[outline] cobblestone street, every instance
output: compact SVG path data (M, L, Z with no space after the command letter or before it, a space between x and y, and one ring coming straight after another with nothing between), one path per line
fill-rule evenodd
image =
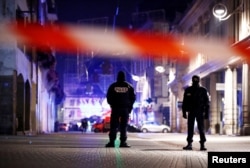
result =
M181 146L185 145L185 134L136 134L130 133L128 142L133 146L130 148L106 148L104 147L107 142L107 134L84 134L68 133L66 134L56 134L33 136L0 136L0 167L7 168L25 167L26 168L48 168L52 167L69 168L77 168L81 167L96 168L118 168L116 167L123 168L144 168L153 167L157 168L166 167L174 167L179 168L186 167L203 168L207 167L207 151L199 151L199 144L194 144L194 151L183 151ZM209 136L212 142L207 145L208 149L214 151L227 151L227 146L234 145L233 151L250 151L249 147L250 137L225 137L227 140L220 144L221 136ZM120 144L117 140L117 146ZM216 145L217 142L221 145ZM222 148L224 144L225 149Z

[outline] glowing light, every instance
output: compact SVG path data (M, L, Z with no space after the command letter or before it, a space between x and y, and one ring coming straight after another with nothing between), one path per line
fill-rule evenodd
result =
M225 5L221 3L216 4L213 8L213 15L221 21L228 20L226 19L230 18L233 14L238 13L243 11L243 2L245 1L241 0L241 2L239 6L232 12L229 14L227 14L227 9Z
M155 69L157 72L161 73L165 72L165 68L162 66L156 66Z
M220 19L224 18L227 14L227 9L225 5L221 3L216 4L213 8L213 14L216 18Z
M175 77L175 74L172 69L169 74L169 79L168 84L172 83L174 81Z
M132 78L133 80L138 82L140 79L140 77L135 75L132 75Z

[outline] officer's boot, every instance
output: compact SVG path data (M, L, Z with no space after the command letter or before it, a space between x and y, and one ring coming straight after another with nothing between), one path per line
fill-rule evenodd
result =
M131 146L125 142L127 141L125 140L124 139L120 141L120 147L125 148L130 148ZM125 137L125 139L126 139L126 138Z
M192 150L192 143L188 142L187 146L183 147L183 150Z
M104 146L107 147L115 147L115 140L111 140Z
M124 148L128 148L131 147L128 143L127 145L126 139L127 141L127 135L125 133L121 131L120 143L120 147Z
M200 142L200 150L202 151L206 151L208 149L206 148L205 147L204 142Z

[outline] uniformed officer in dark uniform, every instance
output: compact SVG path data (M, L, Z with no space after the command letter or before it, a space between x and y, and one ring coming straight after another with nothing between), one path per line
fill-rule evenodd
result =
M115 141L117 133L118 128L119 126L120 132L120 147L131 147L126 143L127 137L127 127L129 119L129 114L130 114L133 107L133 105L136 99L136 95L135 94L134 89L131 84L127 83L125 78L125 74L123 71L119 71L117 77L117 81L110 85L107 92L107 101L111 108L111 118L110 122L109 143L106 144L106 147L115 147Z
M204 119L208 119L209 103L209 99L207 89L199 85L200 79L200 77L196 75L195 74L192 78L192 86L186 88L184 93L182 109L183 114L183 118L188 119L188 131L187 142L188 142L187 146L183 147L184 150L192 150L192 144L193 140L194 128L195 119L196 119L200 136L200 150L206 150L204 144L206 140L204 129ZM188 112L188 117L187 115Z

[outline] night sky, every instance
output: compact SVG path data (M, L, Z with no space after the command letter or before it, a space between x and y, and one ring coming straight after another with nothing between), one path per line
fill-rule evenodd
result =
M58 18L58 22L67 23L77 24L81 20L87 20L95 18L99 18L108 17L108 26L118 28L132 28L129 26L133 25L132 14L139 12L144 12L165 9L165 20L170 24L174 21L176 12L183 13L192 1L193 0L55 0L56 4L56 11ZM72 54L64 53L57 53L57 71L59 71L60 77L62 81L63 72L65 68L65 58L70 56L71 57L76 57L76 53L70 53ZM89 74L94 69L98 67L103 63L103 59L98 58L94 57L88 65ZM115 64L119 63L119 67L122 67L121 62L119 60L115 62ZM116 10L119 5L119 11L117 16L116 14ZM114 59L111 60L114 62Z
M57 12L58 17L60 22L65 22L76 23L80 20L87 19L105 17L109 17L109 25L114 25L114 15L115 17L117 7L119 6L119 12L116 18L116 23L115 21L117 27L128 27L131 22L131 17L132 13L150 11L160 9L164 9L166 14L165 19L170 23L174 21L175 17L175 13L178 12L183 13L192 0L56 0Z

